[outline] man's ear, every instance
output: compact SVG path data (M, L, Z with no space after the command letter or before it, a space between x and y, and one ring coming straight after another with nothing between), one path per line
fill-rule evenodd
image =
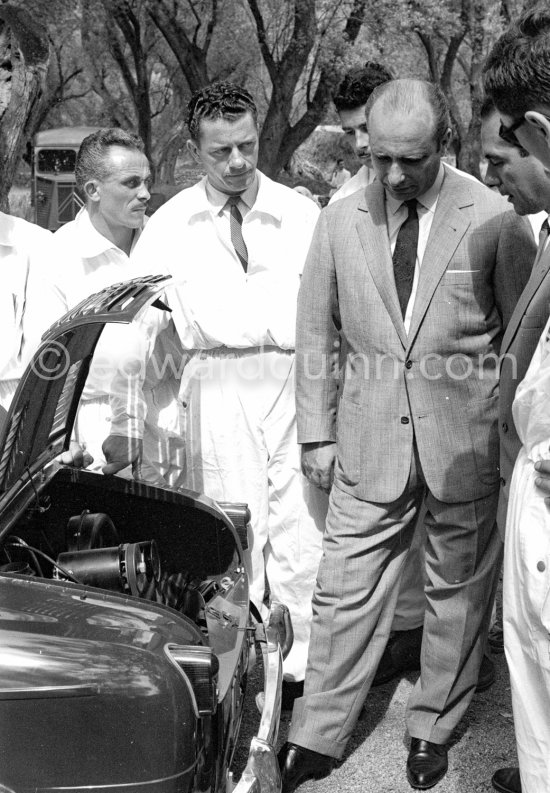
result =
M202 162L198 146L192 139L187 139L187 148L195 162L200 163Z
M538 111L527 111L525 114L525 120L537 129L539 133L544 137L549 148L550 148L550 119Z
M84 191L87 199L96 202L100 201L100 193L99 184L98 180L94 179L90 179L84 186Z

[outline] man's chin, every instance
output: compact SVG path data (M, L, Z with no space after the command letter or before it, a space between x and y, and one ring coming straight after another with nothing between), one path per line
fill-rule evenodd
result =
M524 205L517 202L513 197L508 197L508 201L512 206L516 214L520 216L524 216L530 213L530 209Z

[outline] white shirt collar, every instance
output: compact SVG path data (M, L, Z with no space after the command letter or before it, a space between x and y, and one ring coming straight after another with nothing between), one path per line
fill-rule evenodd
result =
M82 207L75 218L75 223L78 231L80 248L80 255L84 258L93 258L102 254L110 250L120 250L117 246L98 231L94 226L86 207ZM132 241L132 251L136 244L143 229L136 229ZM147 222L145 218L144 225Z
M445 173L443 165L440 164L438 173L432 185L422 194L415 199L428 211L434 212L442 185L444 180ZM394 214L400 209L404 202L395 198L385 191L386 203L388 213Z
M256 170L257 185L252 185L240 196L247 208L256 212L269 215L280 223L282 219L282 208L280 204L280 193L273 189L274 182L258 170ZM193 215L207 211L218 215L227 201L228 196L215 189L207 182L208 178L204 177L196 186L200 190L201 198L196 200Z

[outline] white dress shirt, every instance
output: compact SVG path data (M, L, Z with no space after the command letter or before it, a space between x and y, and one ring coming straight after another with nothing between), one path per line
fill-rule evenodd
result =
M0 264L2 283L0 294L0 316L1 330L0 359L0 404L7 408L19 379L38 344L42 334L61 312L61 305L54 290L49 287L49 273L52 263L49 251L50 232L23 219L0 213Z
M405 330L409 332L413 309L416 296L421 265L426 248L441 188L444 178L444 166L441 165L436 178L431 187L416 199L418 203L417 208L419 228L416 263L411 294L408 302L404 320ZM393 257L399 229L408 216L408 209L404 202L393 197L386 192L386 210L387 226L391 252Z
M55 265L53 280L63 307L62 314L73 308L84 299L108 286L136 277L140 274L128 255L95 229L85 206L80 211L74 220L64 225L53 234L51 246L52 255ZM83 400L109 395L113 367L118 365L126 345L133 343L134 328L110 324L105 329L94 354L94 363L86 383ZM133 245L138 241L141 230L135 230Z
M90 295L110 285L135 277L137 273L127 254L95 229L85 206L80 211L74 220L64 225L53 234L52 247L55 258L55 282L61 298L64 302L66 311L73 307ZM138 228L134 235L132 247L136 244L141 232Z

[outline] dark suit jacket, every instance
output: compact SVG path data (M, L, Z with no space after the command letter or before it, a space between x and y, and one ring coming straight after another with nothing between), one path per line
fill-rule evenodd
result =
M501 348L501 359L499 414L501 487L498 515L499 530L504 534L506 514L510 482L515 461L521 446L514 423L512 412L512 406L517 386L524 377L550 312L550 251L547 247L543 255L534 267L527 285L521 296L503 337Z
M437 498L451 503L476 499L494 491L499 482L497 413L498 387L498 357L502 332L527 281L534 254L534 241L528 224L513 213L501 197L478 183L446 170L422 264L410 330L406 334L395 288L382 185L375 182L362 191L331 205L321 213L302 278L298 307L297 340L297 409L299 442L337 440L335 483L361 500L391 502L401 495L408 481L414 437L428 486ZM343 388L336 421L338 338L340 330L347 352Z

